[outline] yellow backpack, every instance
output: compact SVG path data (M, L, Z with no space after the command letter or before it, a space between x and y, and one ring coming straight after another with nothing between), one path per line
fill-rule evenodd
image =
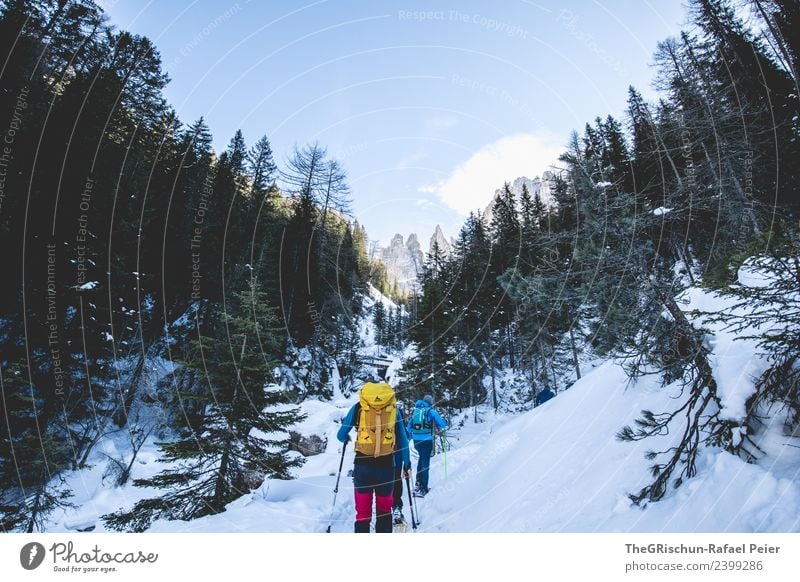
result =
M368 382L363 387L359 396L359 408L356 412L358 434L355 446L356 451L369 456L378 457L393 454L395 446L395 425L397 418L397 414L394 391L388 383L376 383Z

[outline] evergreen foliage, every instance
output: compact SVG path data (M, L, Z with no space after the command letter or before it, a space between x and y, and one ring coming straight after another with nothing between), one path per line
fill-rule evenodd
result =
M180 477L163 475L155 479L169 491L128 528L140 529L164 511L185 518L219 510L245 488L252 473L288 477L289 460L277 462L288 443L270 436L296 417L261 412L275 398L292 403L310 394L331 395L331 368L341 364L341 377L353 374L353 347L368 271L364 229L348 216L348 191L345 171L318 145L306 146L279 173L267 136L249 147L243 132L237 130L223 153L213 151L211 133L203 118L185 125L165 100L163 90L168 81L157 50L149 39L112 28L95 1L14 0L0 4L0 52L5 62L0 81L0 124L15 128L13 152L2 159L3 195L0 210L0 246L25 252L6 252L0 299L0 372L4 394L1 414L9 419L0 431L0 517L4 530L38 530L49 510L67 501L63 473L94 462L96 445L111 434L127 433L130 449L108 463L118 483L127 481L144 437L156 433L164 443L164 457L185 460L198 497L182 496ZM267 368L253 368L260 360L280 371L301 347L312 354L308 375L282 375L277 379L287 392L269 390L259 395ZM251 313L264 329L247 328L242 293L259 298ZM249 335L243 362L233 346L239 341L233 332ZM214 378L200 377L194 367L201 360L212 365ZM203 470L226 474L208 490ZM215 436L201 448L196 438L206 432ZM235 371L242 373L242 390L236 391ZM221 404L208 404L213 394Z

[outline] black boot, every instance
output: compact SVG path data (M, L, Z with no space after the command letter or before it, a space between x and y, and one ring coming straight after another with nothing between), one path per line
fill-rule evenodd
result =
M402 507L395 507L392 512L393 518L393 525L395 526L400 525L406 523L402 511Z
M376 533L392 533L392 513L381 513L377 514L376 523Z
M370 523L369 519L364 521L355 521L354 528L354 533L370 533Z

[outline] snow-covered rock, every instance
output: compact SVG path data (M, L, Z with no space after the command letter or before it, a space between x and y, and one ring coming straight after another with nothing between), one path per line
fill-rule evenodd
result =
M397 282L400 291L408 291L416 288L418 275L422 272L424 257L416 234L411 234L405 242L402 234L397 233L392 239L389 246L381 250L379 257L386 267L390 283Z
M445 254L449 254L452 250L452 246L450 242L445 237L440 225L437 224L435 231L430 240L429 248L429 252L432 253L434 246L434 244L438 245L439 250Z
M555 206L555 201L551 189L551 184L553 177L553 173L549 171L545 171L541 177L535 176L532 180L524 176L515 179L510 184L512 193L514 194L516 200L519 202L523 189L523 185L527 186L532 199L537 193L546 206ZM495 200L503 194L503 187L496 189L491 203L487 207L484 212L486 219L490 221L493 213L492 210Z

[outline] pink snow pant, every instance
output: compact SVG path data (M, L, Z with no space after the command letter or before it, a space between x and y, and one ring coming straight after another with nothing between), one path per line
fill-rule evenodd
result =
M368 533L372 516L372 505L374 496L376 508L376 533L392 533L392 527L393 477L393 467L374 467L357 463L354 468L355 504L356 510L355 533Z

